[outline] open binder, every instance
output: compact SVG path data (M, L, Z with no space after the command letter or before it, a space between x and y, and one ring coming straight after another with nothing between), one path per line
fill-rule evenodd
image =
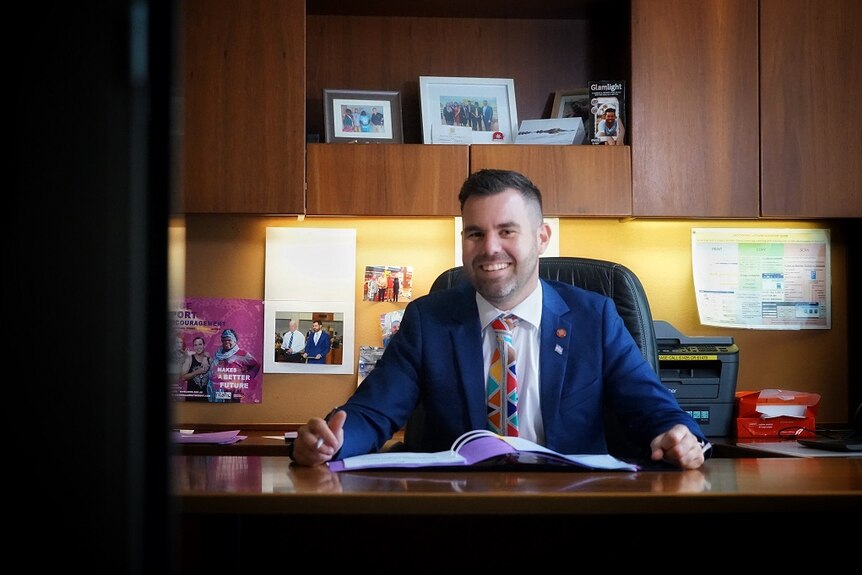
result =
M487 430L471 430L456 439L449 450L431 453L405 452L391 452L362 455L329 462L329 469L336 472L367 469L461 469L466 468L489 469L503 469L511 467L526 467L538 470L569 470L573 471L608 470L639 471L640 466L619 460L608 454L565 455L523 438L499 435Z

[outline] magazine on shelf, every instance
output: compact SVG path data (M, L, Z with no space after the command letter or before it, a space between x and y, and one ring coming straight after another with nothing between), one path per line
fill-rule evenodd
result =
M487 430L473 430L462 435L454 441L449 450L431 453L407 452L385 452L356 456L329 462L329 468L335 472L368 469L388 469L493 468L526 467L546 469L562 469L575 471L608 470L639 471L639 466L619 460L608 454L567 455L559 453L529 440L518 437L502 436Z
M625 82L617 80L589 82L590 114L591 124L588 131L591 143L595 145L624 145L626 122L625 113ZM608 110L613 110L617 125L611 134L606 134L601 129L601 125Z

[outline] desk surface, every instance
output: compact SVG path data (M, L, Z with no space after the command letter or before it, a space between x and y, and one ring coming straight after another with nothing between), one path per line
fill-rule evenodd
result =
M245 440L229 445L205 444L179 444L174 446L176 454L189 455L212 455L261 456L287 456L286 444L283 439L285 431L295 431L296 425L289 428L273 428L241 429L240 435L247 436ZM786 457L791 455L785 453L778 453L765 450L759 450L737 445L735 438L709 438L714 447L713 457ZM222 431L238 428L221 425L208 428L198 429L198 431ZM391 441L398 442L403 440L403 433L398 431Z
M174 458L173 489L185 514L362 514L427 515L450 514L609 514L762 512L766 511L855 512L862 510L862 458L779 458L711 459L698 471L585 472L409 471L363 471L332 473L326 467L308 468L292 466L290 458L263 456L178 455Z

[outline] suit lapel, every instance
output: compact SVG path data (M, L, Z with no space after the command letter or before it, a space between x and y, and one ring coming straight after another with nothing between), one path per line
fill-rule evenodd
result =
M451 347L454 351L454 367L465 396L472 429L484 429L486 425L487 413L485 393L482 340L477 307L475 301L475 292L468 284L461 288L468 294L462 297L453 298L457 303L451 311Z
M569 311L569 307L552 287L542 281L543 301L539 354L540 372L540 399L543 423L547 439L549 430L554 429L559 411L553 407L559 405L569 354L577 352L569 348L572 338L573 325L566 315Z

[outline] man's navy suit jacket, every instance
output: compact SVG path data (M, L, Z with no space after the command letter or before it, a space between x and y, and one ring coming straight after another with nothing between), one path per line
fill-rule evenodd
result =
M306 341L305 352L308 356L307 363L314 363L325 364L327 355L331 349L331 339L328 333L321 329L319 341L316 345L314 342L314 331L309 335ZM317 354L321 355L321 359L314 359Z
M701 440L705 437L696 422L682 409L645 360L618 313L611 298L560 282L540 280L543 292L540 344L540 406L547 448L567 454L608 453L604 430L603 405L605 400L621 420L629 438L644 450L653 438L678 423L686 424ZM393 337L380 360L343 407L348 415L344 428L344 442L338 458L374 452L403 427L420 400L426 415L421 451L444 451L462 432L487 428L482 335L474 289L468 283L419 298L406 307L399 332Z

